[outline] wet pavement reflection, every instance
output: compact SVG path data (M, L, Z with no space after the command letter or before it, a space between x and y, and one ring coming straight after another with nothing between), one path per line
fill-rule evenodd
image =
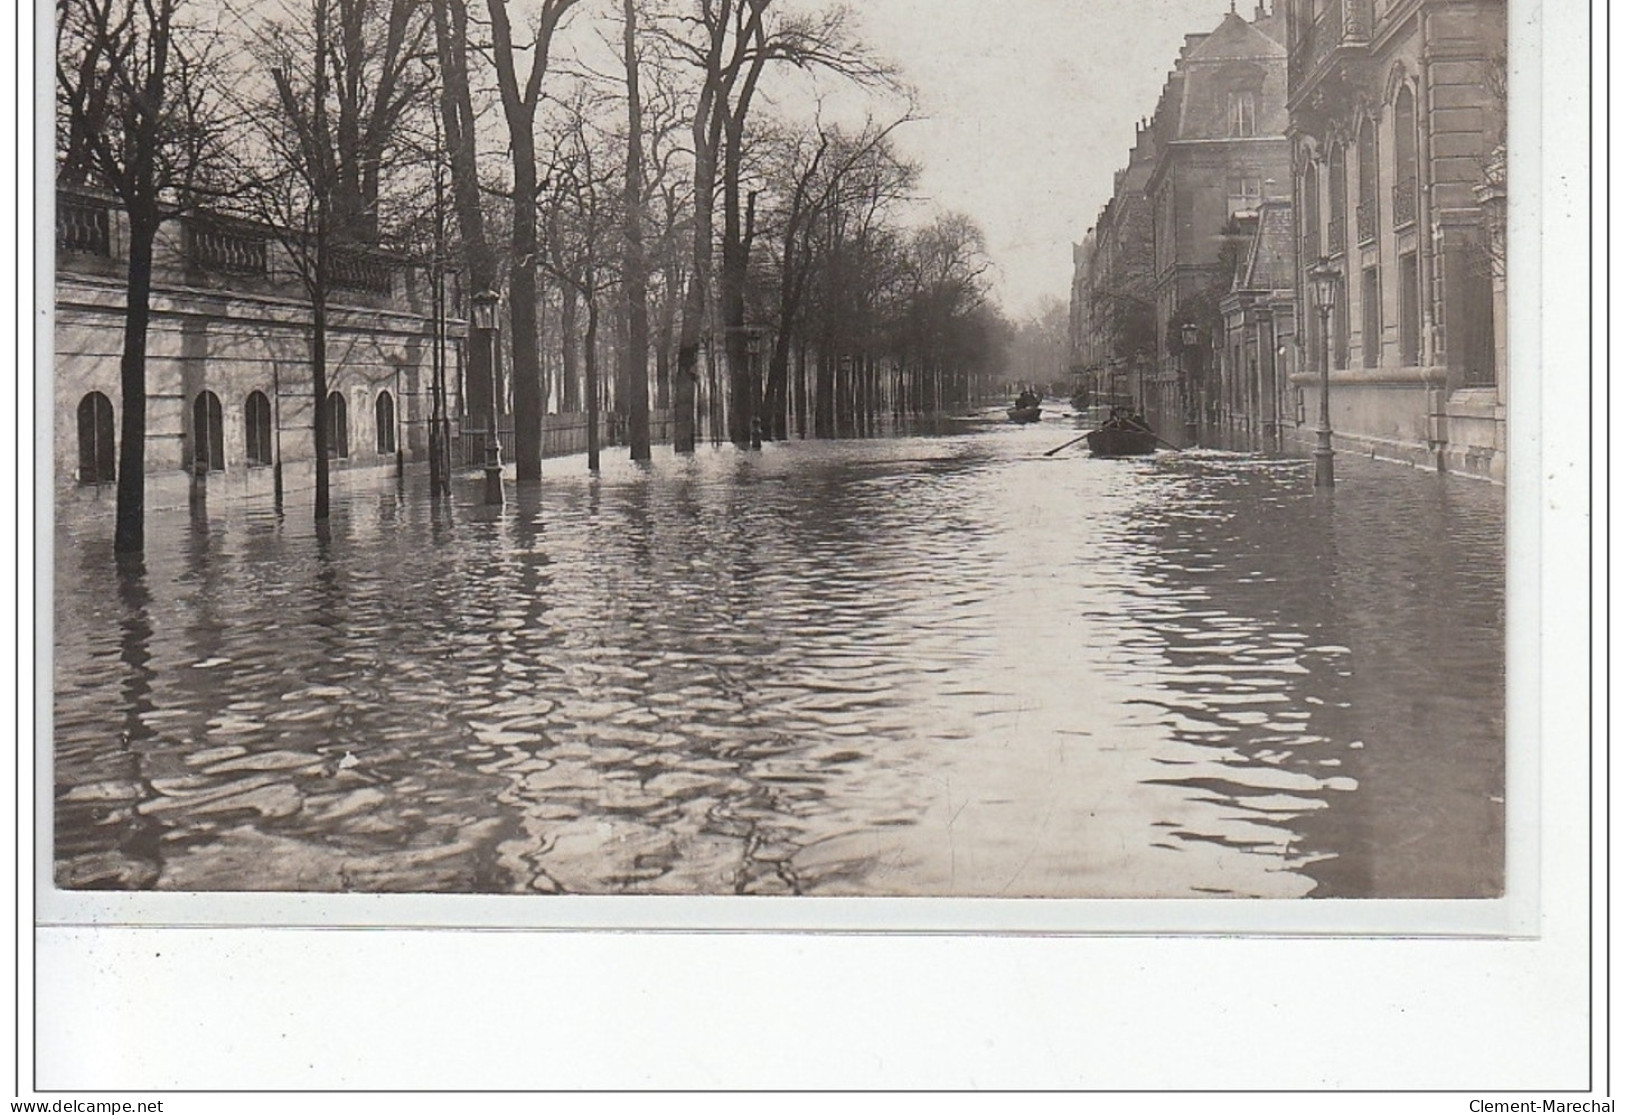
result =
M424 479L360 481L335 493L332 523L318 532L297 493L284 519L259 503L151 513L144 565L120 570L111 557L109 504L66 507L56 533L55 775L57 884L66 888L571 893L1065 896L1474 897L1500 893L1504 844L1502 490L1340 456L1337 492L1314 495L1306 464L1203 451L1122 462L1043 453L1076 433L1067 424L1020 427L967 423L954 434L718 450L642 466L612 461L595 481L574 461L548 461L546 482L488 510L471 480L448 505L428 500Z

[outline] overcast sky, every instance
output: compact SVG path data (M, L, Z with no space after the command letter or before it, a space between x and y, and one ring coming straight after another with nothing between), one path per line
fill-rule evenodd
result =
M926 119L899 133L900 145L924 167L923 188L943 209L965 211L982 223L998 272L998 291L1007 313L1018 318L1033 311L1045 294L1066 300L1071 282L1071 244L1081 239L1110 195L1113 173L1125 163L1137 120L1149 116L1186 33L1213 30L1229 9L1229 0L863 0L857 7L868 40L877 52L899 63L918 92ZM1241 15L1253 16L1254 1L1238 4Z

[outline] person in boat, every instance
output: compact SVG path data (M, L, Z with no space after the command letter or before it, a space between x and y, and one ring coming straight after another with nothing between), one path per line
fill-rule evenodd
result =
M1017 409L1029 409L1037 406L1041 403L1039 397L1029 389L1024 388L1018 396L1016 402Z

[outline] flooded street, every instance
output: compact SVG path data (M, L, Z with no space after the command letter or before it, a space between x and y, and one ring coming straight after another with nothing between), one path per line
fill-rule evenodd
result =
M317 534L302 491L279 520L268 504L211 504L205 522L181 510L150 513L145 573L119 578L111 558L111 502L67 508L56 534L55 772L57 884L72 888L459 892L1137 897L1475 897L1501 893L1503 846L1503 490L1339 455L1336 494L1313 495L1307 464L1201 451L1117 462L1045 452L1078 433L1065 421L1022 428L971 423L947 435L714 450L641 468L615 458L591 481L577 459L548 462L546 482L488 511L473 479L436 505L421 474L337 487L330 531Z

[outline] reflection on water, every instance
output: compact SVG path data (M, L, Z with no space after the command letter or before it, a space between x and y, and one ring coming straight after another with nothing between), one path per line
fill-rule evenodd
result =
M1500 893L1503 837L1501 492L1488 487L1343 459L1336 494L1314 496L1303 464L1201 452L1128 462L1041 455L1071 432L1050 424L878 441L801 444L610 467L594 482L556 462L547 481L493 513L470 486L448 507L389 480L339 493L328 529L243 504L151 517L145 568L116 568L102 523L70 517L57 530L56 878L62 887L492 892L1152 896L1479 896Z

